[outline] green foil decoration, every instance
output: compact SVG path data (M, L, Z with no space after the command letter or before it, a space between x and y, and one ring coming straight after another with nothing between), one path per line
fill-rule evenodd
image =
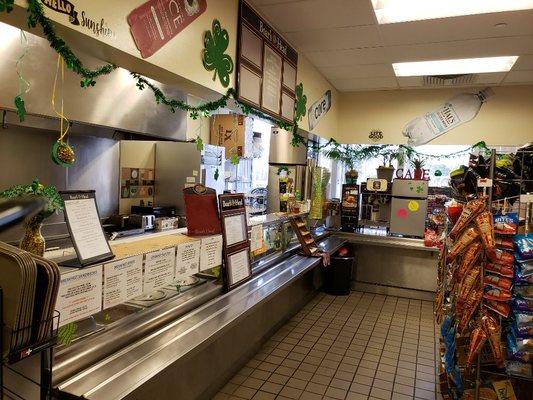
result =
M303 94L303 83L301 83L296 86L295 90L296 94L295 111L295 120L299 122L303 117L306 114L307 96Z
M215 19L212 24L212 31L206 31L204 39L204 48L202 56L204 68L209 71L214 71L213 80L218 76L222 85L227 88L230 83L230 75L234 69L233 61L229 55L225 54L229 44L229 35L227 31L221 27L220 22Z

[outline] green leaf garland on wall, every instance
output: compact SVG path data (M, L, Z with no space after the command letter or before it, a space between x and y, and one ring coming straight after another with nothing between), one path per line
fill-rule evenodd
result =
M296 86L296 91L295 89L296 94L295 111L295 120L297 121L301 121L301 120L306 113L307 97L307 96L303 94L304 89L303 88L303 83L301 83Z
M222 28L219 21L215 19L212 24L212 31L206 31L204 38L204 48L202 56L204 68L209 71L214 71L213 80L216 80L217 74L223 86L228 87L230 83L230 75L234 69L234 65L233 61L229 55L225 54L229 44L229 35L226 29Z

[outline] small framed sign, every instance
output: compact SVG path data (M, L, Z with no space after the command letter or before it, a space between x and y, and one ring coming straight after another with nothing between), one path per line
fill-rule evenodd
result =
M100 220L95 195L95 190L89 191L64 191L60 193L65 205L64 214L66 223L77 255L77 259L67 261L60 264L75 267L83 267L112 259L114 256L105 235Z
M248 230L244 198L244 194L224 194L219 196L220 213L222 222L223 241L224 265L226 289L229 291L250 279L252 275L250 256L250 243L248 237Z

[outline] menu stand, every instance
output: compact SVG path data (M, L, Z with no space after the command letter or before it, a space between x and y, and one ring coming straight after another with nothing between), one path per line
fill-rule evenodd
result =
M69 267L82 268L89 265L101 263L114 258L114 255L109 245L99 218L98 209L94 190L88 191L62 191L60 194L65 204L64 214L69 233L76 252L76 258L67 260L59 263L60 265Z
M220 213L222 222L224 262L224 279L226 287L228 291L248 281L252 276L250 254L250 243L248 237L248 230L244 198L244 194L224 194L219 196Z
M318 246L316 242L310 232L308 228L306 223L301 216L295 216L290 218L290 222L292 227L295 232L302 247L301 253L304 255L314 257L322 257L324 266L329 266L330 260L329 253L320 251Z
M54 347L57 342L60 315L58 311L55 311L54 316L51 320L39 321L43 323L50 322L50 329L45 340L40 342L34 343L17 348L11 351L7 355L3 355L0 370L0 399L4 399L4 394L10 397L24 399L23 397L4 385L4 369L6 369L22 378L30 384L37 386L40 392L39 399L44 400L52 398L52 368ZM12 367L16 363L22 360L40 354L40 380L39 382ZM9 336L9 343L14 343L22 332L32 328L32 326L22 328L17 330L12 330L4 323L3 306L3 292L0 286L0 320L2 324L0 331L0 343L4 344L5 335Z

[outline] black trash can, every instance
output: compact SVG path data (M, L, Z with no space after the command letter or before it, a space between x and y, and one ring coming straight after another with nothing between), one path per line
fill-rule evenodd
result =
M355 258L353 247L344 246L331 256L331 261L329 266L324 268L324 290L327 294L336 295L349 295L351 288L351 283Z

